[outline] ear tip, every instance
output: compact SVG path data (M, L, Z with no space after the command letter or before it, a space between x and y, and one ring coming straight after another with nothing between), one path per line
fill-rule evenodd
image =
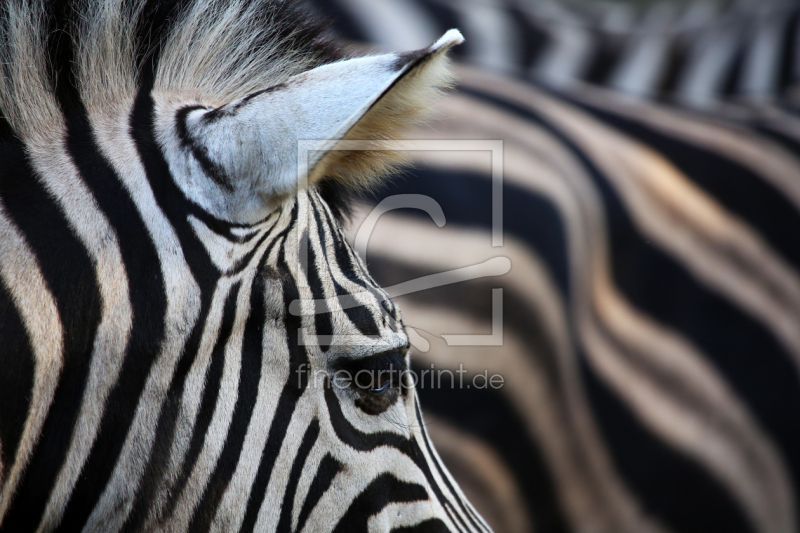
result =
M441 50L446 50L453 46L464 42L464 37L458 29L451 29L446 32L430 47L430 51L433 52Z

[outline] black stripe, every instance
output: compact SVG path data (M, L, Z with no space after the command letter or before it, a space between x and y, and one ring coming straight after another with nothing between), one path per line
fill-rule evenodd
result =
M7 151L18 151L21 147L20 143L16 136L14 131L5 115L4 111L0 107L0 150ZM4 15L0 13L0 24L4 24ZM13 159L18 159L19 155L13 157Z
M428 496L424 488L420 485L403 482L389 474L383 474L370 483L353 502L334 530L335 533L353 533L368 532L367 526L369 518L378 513L390 503L407 503L427 500Z
M596 45L592 56L583 78L588 83L602 85L606 84L611 74L614 70L621 55L625 49L626 42L624 37L618 37L617 35L600 30L592 30L593 40Z
M672 38L669 43L666 58L666 63L663 69L663 74L654 95L657 98L663 99L674 94L683 75L686 70L688 60L693 50L685 40L678 38Z
M308 280L313 299L317 302L314 316L315 326L315 334L318 336L332 336L334 332L327 299L319 273L314 248L310 240L310 234L305 230L300 238L307 243L307 265L301 261L301 265ZM321 343L319 347L324 353L331 347L326 343ZM329 268L326 264L322 268Z
M724 74L723 81L718 93L711 96L715 99L723 99L732 97L739 93L742 73L746 49L746 45L742 41L744 35L748 35L747 32L738 31L736 37L738 42L734 45L736 49L735 53L727 66L728 70Z
M551 34L542 27L541 21L533 21L527 11L527 6L523 4L514 5L508 2L504 7L506 11L507 21L514 26L513 32L519 39L516 44L517 48L518 60L513 71L516 77L525 78L530 77L534 65L538 62L551 39Z
M442 521L438 519L430 519L416 525L391 529L391 533L449 533L450 531Z
M328 453L322 460L315 476L309 488L309 490L298 517L298 523L296 531L302 532L308 517L322 497L330 487L333 480L340 471L345 467Z
M187 116L190 112L201 109L208 109L202 106L186 106L177 111L175 118L177 135L183 148L189 151L200 165L206 175L221 187L227 191L234 191L233 181L219 164L212 160L205 145L198 143L186 127Z
M249 94L237 101L215 108L211 109L200 118L201 122L205 125L213 124L223 118L234 118L240 112L241 108L246 106L253 99L264 94L279 91L288 87L286 83L279 83L265 89L259 90Z
M798 57L797 43L798 33L800 22L800 12L794 10L788 16L780 38L782 42L780 57L778 82L780 94L785 94L794 88L797 82L797 73L795 69L800 57Z
M180 20L184 12L193 4L193 0L146 0L140 16L135 39L135 51L140 78L144 84L151 85L155 77L157 64L163 47L176 22Z
M31 400L35 369L33 349L21 315L4 283L0 279L0 339L4 340L0 349L0 366L3 370L0 374L0 403L3 407L3 414L0 418L0 461L8 468L14 461ZM26 164L22 145L14 136L14 132L0 109L0 160L4 163L5 169L0 180L0 204L6 204L16 198L7 199L2 197L3 181L12 175L12 181L19 181L32 178L30 171Z
M276 530L277 533L291 533L291 522L294 499L301 473L305 466L307 458L317 440L320 430L320 426L319 421L315 419L311 423L302 439L301 444L294 461L287 484L284 490L284 496L281 508L280 518Z

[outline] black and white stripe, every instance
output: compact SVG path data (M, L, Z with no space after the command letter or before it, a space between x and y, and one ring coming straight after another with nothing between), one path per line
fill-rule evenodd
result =
M318 73L365 63L364 84L374 75L382 92L362 106L376 137L394 126L375 114L393 91L421 91L414 83L436 83L424 69L459 39L457 32L418 53L346 62L311 15L284 1L78 2L7 2L0 15L0 340L0 531L472 531L489 531L445 469L427 437L414 390L392 380L387 393L336 383L334 371L408 367L408 339L398 310L346 242L337 217L348 186L342 162L322 160L340 181L319 181L299 190L261 182L246 170L280 163L221 153L229 146L190 121L194 111L220 110L206 124L235 120L271 95L326 78ZM426 104L415 92L404 96L417 107ZM253 198L239 212L236 194ZM303 121L285 108L284 122ZM238 220L235 214L246 212L257 220Z

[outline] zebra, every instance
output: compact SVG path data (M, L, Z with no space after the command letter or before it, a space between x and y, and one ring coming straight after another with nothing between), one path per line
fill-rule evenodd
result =
M400 13L419 13L435 26L459 22L472 46L464 49L458 93L439 105L441 119L415 133L416 139L503 140L503 247L493 247L492 171L485 154L425 153L415 158L415 170L358 208L351 227L351 239L376 204L393 195L426 195L442 209L435 224L420 210L387 212L373 231L366 257L374 277L387 288L418 278L506 256L512 264L507 275L423 291L399 297L406 324L424 337L411 358L418 370L437 368L499 371L507 378L502 391L419 388L432 439L464 491L497 532L578 532L717 531L794 533L800 529L800 417L794 407L800 400L800 250L794 229L800 224L800 140L795 101L797 79L790 76L796 56L796 2L731 2L720 18L681 19L699 41L678 61L674 79L692 79L711 51L733 55L704 74L730 83L708 85L701 100L679 97L678 91L632 91L614 83L620 77L585 74L631 71L628 54L608 55L604 50L634 50L638 39L648 34L633 27L608 43L598 5L573 3L568 18L539 18L552 40L537 42L535 33L518 31L533 19L507 15L539 11L550 2L401 0L374 3L369 27L358 13L358 0L341 0L327 5L351 38L362 32L383 47L431 26L412 17L413 29L405 32ZM555 51L571 34L559 38L559 29L576 26L595 43L561 64L571 75L550 77L560 71L510 61L524 56L522 45ZM473 347L448 344L447 335L491 331L495 315L492 293L502 288L503 346ZM501 62L481 64L481 38L504 44ZM772 78L783 80L762 93L744 91ZM771 76L759 76L747 65L770 68ZM634 9L617 2L605 4L612 11ZM699 13L686 2L672 8ZM394 13L391 27L377 15ZM723 37L733 21L736 38ZM675 36L680 26L666 27L666 36Z
M8 1L0 13L0 162L0 531L460 531L490 531L441 462L427 434L415 392L406 379L409 340L398 310L345 240L340 224L352 192L371 186L398 161L382 144L419 116L450 82L445 52L463 39L454 29L420 51L355 57L340 46L317 18L295 3L281 0L188 0L176 2L113 0ZM336 381L333 373L398 371L369 384ZM362 139L374 149L365 152L332 150L342 139ZM297 142L307 139L311 146L300 159Z

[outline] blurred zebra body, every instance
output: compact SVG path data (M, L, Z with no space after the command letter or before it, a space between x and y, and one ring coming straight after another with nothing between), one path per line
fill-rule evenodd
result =
M796 6L786 3L736 3L721 16L683 17L682 27L697 38L670 75L672 85L622 83L625 72L651 76L627 55L595 56L607 41L600 37L587 55L564 51L563 61L517 63L527 41L507 37L531 19L508 20L507 12L524 5L496 2L475 13L475 32L504 42L506 62L481 61L479 47L465 48L464 60L484 68L462 68L458 94L440 105L440 119L416 138L503 140L503 247L493 248L492 167L486 153L424 152L415 155L416 170L395 181L376 200L396 194L426 194L440 204L447 223L438 229L422 211L386 213L374 230L366 262L383 287L504 256L511 258L510 273L399 297L407 323L430 343L414 354L419 370L435 367L502 374L507 378L502 390L420 389L431 434L466 492L497 531L675 531L797 532L800 503L800 415L794 407L800 400L800 247L794 229L800 227L800 130L793 105ZM503 345L491 346L450 346L442 336L493 331L493 289L502 288ZM381 2L381 10L424 14L452 23L438 2ZM349 1L338 2L342 29L363 28ZM622 41L632 44L648 35L646 28L632 27ZM565 77L541 65L583 65ZM534 79L536 85L486 72L487 68ZM680 103L683 109L641 100L641 96ZM586 6L581 20L602 22ZM604 60L611 68L592 67L590 57ZM712 63L706 82L694 77ZM591 26L579 25L584 35L598 35ZM396 22L393 35L403 36L402 24ZM356 231L370 203L352 225ZM542 4L524 4L525 9L540 10ZM556 16L552 33L563 27ZM665 34L679 35L675 24ZM733 58L715 64L711 57Z

